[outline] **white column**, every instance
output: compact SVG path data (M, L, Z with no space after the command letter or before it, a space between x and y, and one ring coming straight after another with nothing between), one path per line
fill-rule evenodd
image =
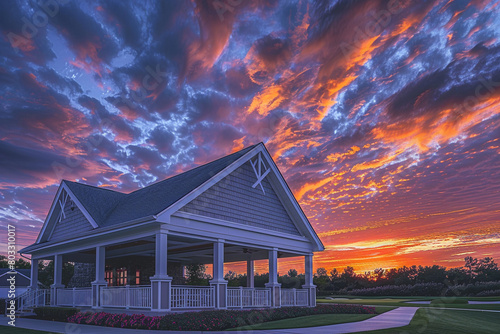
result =
M278 283L277 274L277 254L278 250L277 248L273 248L273 249L269 251L269 283L272 284L276 284Z
M249 287L253 288L254 286L254 261L252 260L247 260L247 287Z
M37 284L38 282L38 259L33 259L32 257L31 262L31 278L30 289L32 290L36 290L38 286Z
M305 255L305 285L302 286L303 288L308 290L308 305L312 307L316 306L316 287L313 283L313 253L309 253L311 254Z
M278 283L277 269L278 249L274 248L268 252L269 264L269 282L264 285L271 289L271 307L281 307L281 284Z
M218 241L213 243L213 281L219 281L224 280L224 240L219 239Z
M109 298L103 293L101 293L101 288L107 286L107 283L105 279L105 253L106 251L105 246L96 246L96 260L95 281L92 282L92 308L100 308L105 298Z
M171 306L171 287L172 277L168 276L167 271L168 240L168 230L161 228L155 235L155 275L150 278L152 290L152 304L151 309L157 311L169 311Z
M210 282L210 284L214 289L215 299L215 307L219 309L227 309L227 282L224 278L224 239L218 239L213 245L213 278Z
M57 305L57 290L65 287L62 283L62 277L63 259L61 254L57 254L55 255L54 256L54 281L52 285L51 286L51 305Z
M105 247L103 246L99 246L97 247L96 248L96 281L102 283L106 282L105 281Z
M310 286L313 285L313 254L310 254L305 256L305 284L306 286Z

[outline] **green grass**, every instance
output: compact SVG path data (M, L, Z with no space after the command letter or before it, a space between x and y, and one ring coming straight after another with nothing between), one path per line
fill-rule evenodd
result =
M288 319L273 321L252 325L229 329L226 331L253 330L287 329L295 328L316 327L344 323L361 321L394 309L394 307L375 307L376 314L326 314L306 316Z
M465 311L461 310L443 310L428 308L421 308L416 313L409 325L393 329L389 329L374 331L363 332L364 334L369 333L377 334L390 333L406 333L411 334L415 333L438 334L473 333L476 334L488 334L495 333L500 327L500 317L498 313L490 312Z
M500 304L467 304L467 300L486 301L496 301L500 300L500 297L417 297L366 297L344 296L333 296L333 298L349 298L341 300L317 299L317 303L355 304L383 306L404 307L438 308L478 309L489 310L500 310ZM433 304L418 304L406 303L409 301L426 301L433 301Z
M313 315L267 322L263 323L235 328L230 329L227 331L254 330L288 329L294 328L298 328L322 326L342 323L362 321L377 315L375 314L322 314L320 315Z
M50 334L54 332L52 332L41 331L35 330L26 329L10 326L4 326L0 325L0 332L3 334L42 334L46 333Z

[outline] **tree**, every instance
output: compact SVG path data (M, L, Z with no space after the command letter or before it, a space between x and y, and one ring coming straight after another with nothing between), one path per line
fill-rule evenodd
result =
M474 280L475 277L477 273L477 267L479 263L478 259L470 256L468 256L464 258L465 262L464 268L468 276L470 281Z
M38 280L43 286L47 288L54 283L54 261L49 261L45 265L41 260L39 263L39 269ZM62 270L62 284L67 286L70 280L74 274L74 265L69 262L64 262Z
M297 277L298 274L296 269L290 269L288 272L288 276L291 277Z
M319 277L328 276L327 271L325 268L321 267L319 268L317 268L316 272L316 276Z
M24 260L25 259L20 258L16 260L15 261L14 267L17 269L30 269L31 267L31 263ZM0 268L9 268L8 261L7 257L3 255L0 255Z
M382 268L376 268L373 273L373 276L376 281L379 281L385 278L385 270Z
M498 270L498 266L491 257L485 257L485 258L478 261L478 264L476 268L476 273L479 281L489 281L497 279L499 279L500 277Z
M208 281L206 271L206 266L203 264L190 264L186 266L187 279L186 280L188 285L208 285Z
M333 268L330 272L330 277L332 281L338 279L340 275L336 268Z

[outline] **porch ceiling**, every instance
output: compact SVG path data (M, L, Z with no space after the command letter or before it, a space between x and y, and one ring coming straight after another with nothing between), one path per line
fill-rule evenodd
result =
M177 262L184 264L196 263L209 264L213 263L213 243L193 238L177 236L169 236L168 243L168 261ZM106 258L108 259L135 256L155 257L155 240L152 235L151 237L143 238L125 243L109 245L106 246ZM252 260L262 260L268 258L268 250L254 247L248 247L225 243L224 252L225 263ZM95 262L95 249L89 249L80 252L68 253L63 255L63 260L67 262L84 262L91 263ZM295 257L300 255L297 254L279 251L278 258Z

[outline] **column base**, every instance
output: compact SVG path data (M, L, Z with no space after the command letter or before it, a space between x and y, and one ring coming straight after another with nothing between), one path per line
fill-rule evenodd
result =
M265 287L271 289L271 302L270 307L273 308L277 308L281 307L281 284L279 283L265 283Z
M167 275L156 275L150 278L152 290L151 310L158 311L170 311L171 305L171 283L173 278Z
M216 309L227 309L227 289L228 281L223 279L218 279L220 280L213 280L209 281L211 287L214 287L214 305Z
M51 293L50 298L50 305L53 306L57 306L57 289L61 289L65 287L65 285L61 284L52 284L51 286L50 284L50 289Z
M310 284L312 285L302 285L302 288L308 290L308 306L311 307L315 307L316 305L316 285Z
M101 309L102 299L106 298L100 294L101 287L107 287L108 285L107 281L93 281L92 283L91 281L92 291L92 299L91 304L93 309Z

